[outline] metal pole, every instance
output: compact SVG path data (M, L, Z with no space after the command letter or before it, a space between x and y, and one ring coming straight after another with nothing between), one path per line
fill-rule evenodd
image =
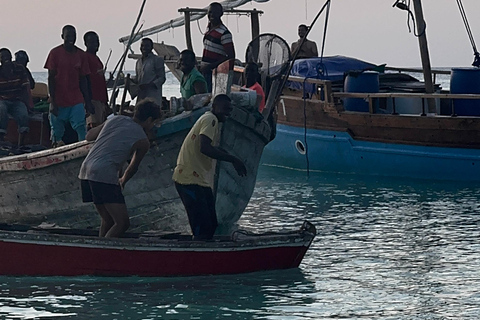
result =
M432 79L432 73L429 54L427 39L426 34L426 24L424 19L422 5L420 0L413 0L415 15L416 24L417 28L421 56L423 70L425 85L425 89L426 93L434 93L434 87ZM436 107L434 99L428 99L428 112L432 113L436 112Z

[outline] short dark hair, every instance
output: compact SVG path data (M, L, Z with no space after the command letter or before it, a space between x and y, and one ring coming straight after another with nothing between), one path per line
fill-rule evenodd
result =
M28 64L29 61L29 58L27 53L23 50L21 50L17 51L14 55L16 60L24 58Z
M297 27L300 28L300 27L305 28L308 32L308 28L309 29L307 25L303 24L302 24Z
M186 49L181 52L180 51L180 55L186 56L187 57L193 61L197 62L196 61L196 57L195 53L192 50Z
M162 113L159 105L154 100L150 98L146 98L137 102L135 108L134 113L134 117L141 121L146 121L150 116L154 120L160 119L162 117Z
M76 33L76 30L74 26L72 25L65 25L62 29L62 34L68 29L74 30Z
M222 7L221 3L217 2L213 2L208 6L213 7L219 7L217 8L221 9L221 13L223 14L223 5Z
M153 48L153 40L151 38L145 37L144 39L143 37L141 41L143 42L144 41L150 42L150 43L152 46Z
M98 34L96 32L92 31L89 31L85 33L83 37L84 42L86 42L89 36L94 36L98 37Z
M10 53L11 56L11 51L7 48L0 48L0 54L2 52L6 52Z
M228 95L224 94L218 94L213 100L212 106L214 107L215 106L221 103L228 102L230 103L231 101L230 97Z

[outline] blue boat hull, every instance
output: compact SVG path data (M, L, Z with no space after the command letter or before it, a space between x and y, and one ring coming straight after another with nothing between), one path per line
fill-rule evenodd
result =
M301 170L384 176L393 176L407 178L442 180L480 181L480 149L470 149L421 146L372 142L355 140L346 132L326 130L307 129L306 138L304 128L278 124L276 138L266 146L262 159L262 164Z

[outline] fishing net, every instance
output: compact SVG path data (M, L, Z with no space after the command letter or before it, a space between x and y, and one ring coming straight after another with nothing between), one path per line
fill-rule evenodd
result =
M259 67L259 72L264 76L275 78L282 75L288 67L290 59L290 50L288 44L280 37L274 34L261 34L250 42L246 51L246 62L255 62Z

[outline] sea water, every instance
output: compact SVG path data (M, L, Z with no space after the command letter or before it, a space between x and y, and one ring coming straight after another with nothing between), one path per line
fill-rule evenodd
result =
M273 320L328 319L401 319L407 320L480 319L480 186L473 184L460 184L452 182L435 183L430 181L374 178L355 175L339 175L316 173L307 177L306 173L260 166L255 193L239 223L240 228L255 232L299 228L305 219L316 225L318 234L299 268L237 275L160 278L126 277L12 277L0 276L0 319L269 319Z
M316 225L318 234L299 268L237 275L161 278L125 277L0 277L0 319L11 319L269 319L480 319L480 313L480 211L480 187L476 185L393 179L380 179L358 176L317 174L308 176L301 172L260 167L256 188L249 206L239 222L239 227L254 232L299 228L305 219Z

